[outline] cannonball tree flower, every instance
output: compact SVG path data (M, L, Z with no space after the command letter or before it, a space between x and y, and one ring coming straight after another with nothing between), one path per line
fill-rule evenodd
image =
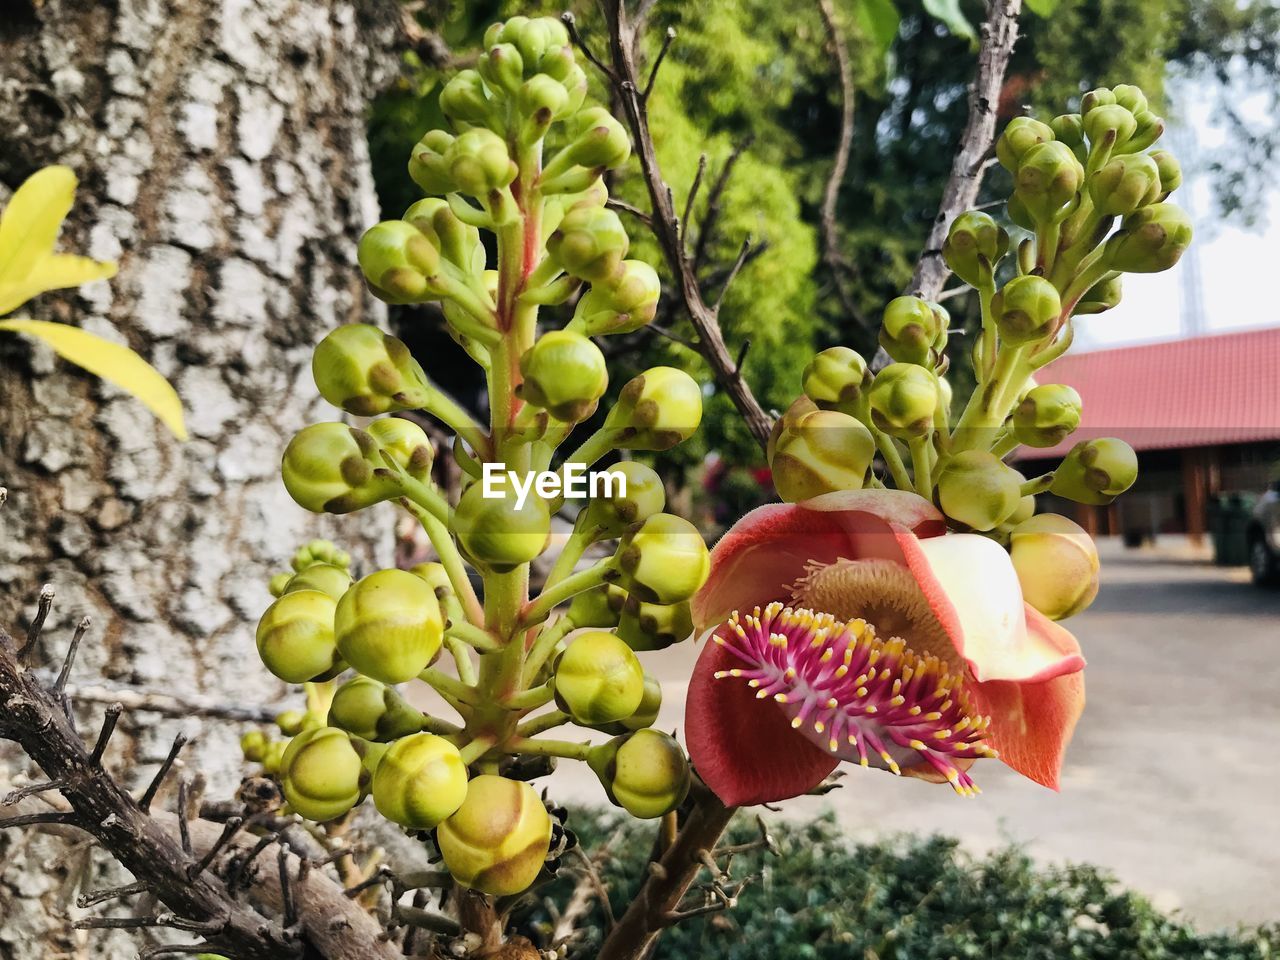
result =
M765 505L744 516L712 550L710 578L692 603L697 628L712 631L689 681L685 731L689 753L701 778L725 804L738 806L786 799L810 791L844 761L951 785L964 796L977 792L968 770L978 758L994 757L1036 782L1057 790L1063 754L1084 705L1083 658L1075 637L1025 603L1010 558L995 541L973 534L947 534L943 516L927 500L905 491L866 490L829 493L798 504Z

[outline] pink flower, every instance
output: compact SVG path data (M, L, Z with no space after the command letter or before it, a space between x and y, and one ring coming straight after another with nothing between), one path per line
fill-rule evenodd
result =
M978 758L995 757L1034 781L1057 790L1063 754L1084 704L1083 659L1075 637L1025 603L1008 555L996 542L973 534L946 534L944 518L930 503L910 492L867 490L826 494L804 503L767 505L744 516L713 549L710 578L693 601L694 620L700 630L715 629L691 676L686 709L686 741L701 779L729 806L771 802L803 794L819 784L843 760L950 784L963 795L977 792L967 771Z

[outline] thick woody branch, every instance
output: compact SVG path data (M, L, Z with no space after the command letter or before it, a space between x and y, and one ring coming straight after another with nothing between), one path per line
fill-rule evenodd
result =
M924 249L916 265L908 290L928 300L936 300L949 273L940 252L952 219L975 204L985 169L985 162L994 140L999 98L1010 57L1017 38L1021 0L989 0L987 17L981 28L981 39L976 72L968 96L968 116L946 185Z

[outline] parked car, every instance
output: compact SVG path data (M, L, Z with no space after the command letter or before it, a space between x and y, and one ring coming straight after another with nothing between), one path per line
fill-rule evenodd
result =
M1251 517L1247 533L1249 550L1249 562L1254 583L1260 585L1273 585L1280 581L1280 480L1276 480L1269 491L1256 501Z

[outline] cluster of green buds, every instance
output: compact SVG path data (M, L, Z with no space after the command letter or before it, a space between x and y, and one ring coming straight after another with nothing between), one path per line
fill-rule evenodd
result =
M702 417L702 389L683 369L655 366L625 384L595 430L568 447L569 436L606 401L610 374L596 338L636 330L653 320L660 293L656 270L629 255L629 239L601 177L630 157L630 136L609 111L586 100L586 78L559 20L516 17L489 28L478 63L450 78L438 95L447 128L429 131L411 151L408 173L426 194L399 218L370 227L358 246L358 263L374 294L392 304L440 302L449 333L479 366L488 384L487 424L439 388L402 342L371 325L341 325L316 345L312 372L321 397L349 417L307 426L289 442L282 461L283 482L296 503L316 513L347 514L389 501L419 520L440 561L352 577L349 557L322 541L298 551L293 571L271 581L275 601L261 618L257 646L267 670L306 691L307 709L280 719L281 741L258 730L245 737L244 754L278 779L289 809L321 823L344 817L368 796L380 815L435 844L455 883L494 897L520 893L554 868L554 818L525 779L557 757L589 764L610 800L639 817L662 817L684 800L691 772L680 744L652 728L661 707L661 688L640 662L644 654L691 638L690 600L709 575L708 547L692 523L667 511L663 482L649 466L627 459L586 472L619 451L662 451L690 437ZM456 502L436 483L435 457L454 456L464 478ZM414 683L432 686L456 716L436 716L415 705ZM414 417L434 418L456 437L450 451L437 451ZM567 723L605 734L604 741L550 739L543 734ZM559 550L538 593L530 593L531 565L553 547ZM568 538L552 537L552 517L580 506Z
M944 307L916 296L897 297L884 308L878 342L891 361L876 371L855 350L835 346L816 355L802 373L802 394L777 421L767 450L775 486L782 499L794 503L829 492L890 485L915 492L939 506L955 529L988 535L1010 548L1028 599L1050 618L1069 616L1088 605L1097 589L1097 556L1085 531L1056 514L1034 517L1036 494L1047 493L1085 505L1107 505L1136 482L1137 458L1130 446L1117 438L1097 438L1075 444L1054 470L1029 480L1007 462L1022 448L1032 457L1064 443L1081 424L1082 398L1068 384L1036 384L1035 373L1066 352L1073 340L1073 317L1108 310L1120 301L1122 274L1159 272L1174 266L1192 238L1189 219L1168 197L1182 182L1177 160L1156 144L1165 126L1138 88L1124 85L1085 93L1079 111L1045 122L1026 116L1010 121L996 143L997 158L1014 180L1005 224L983 210L966 211L953 219L941 253L951 271L978 294L982 328L962 334L969 338L976 388L962 404L954 404L947 376L950 318Z

